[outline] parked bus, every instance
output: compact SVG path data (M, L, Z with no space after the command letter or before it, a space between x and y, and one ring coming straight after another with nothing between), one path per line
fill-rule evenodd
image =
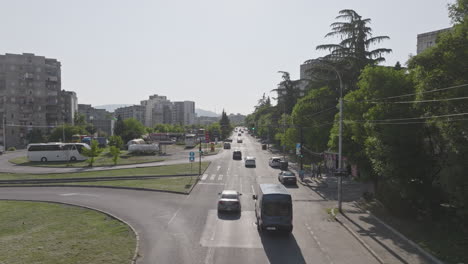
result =
M196 146L197 142L197 136L194 134L186 134L185 137L185 144L186 148L192 148Z
M39 161L43 162L54 161L82 161L88 158L82 155L83 148L89 149L90 148L87 144L83 143L39 143L37 144L29 144L27 148L27 156L28 160L33 161Z
M292 222L293 218L293 212L291 196L283 185L277 184L258 184L257 193L252 196L255 201L255 210L257 227L259 231L270 230L274 230L292 232L293 226Z

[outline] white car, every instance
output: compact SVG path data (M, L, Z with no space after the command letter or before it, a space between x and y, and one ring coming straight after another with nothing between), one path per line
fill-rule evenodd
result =
M274 167L278 167L280 166L281 158L279 157L271 157L269 160L269 166Z
M240 213L241 212L241 208L240 197L238 197L242 194L234 190L225 190L220 193L219 192L220 197L218 203L218 213L223 212L236 212Z
M256 161L254 157L248 156L247 156L244 161L245 163L245 167L256 167Z

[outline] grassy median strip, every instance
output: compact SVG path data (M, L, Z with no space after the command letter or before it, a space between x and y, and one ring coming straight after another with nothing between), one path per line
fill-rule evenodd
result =
M128 226L102 213L77 207L50 203L36 202L0 201L0 246L0 263L45 263L49 264L74 263L130 263L133 256L136 244L135 235Z
M196 180L196 176L176 176L177 175L183 175L187 174L198 173L198 166L187 164L179 164L175 165L171 165L152 167L112 170L103 171L85 172L57 174L22 174L0 173L0 180L31 180L50 179L55 180L70 179L70 182L50 182L16 183L0 182L0 186L13 186L49 185L65 185L74 186L78 185L97 186L123 187L130 188L142 188L155 190L179 192L188 192ZM175 177L147 178L148 179L112 179L107 180L97 179L91 179L88 181L83 180L83 178L97 178L120 177L129 176L133 177L144 176L156 176L158 175L174 175ZM209 165L210 162L204 162L200 165L203 173ZM77 179L76 182L73 178Z
M73 162L69 161L57 162L32 162L27 159L27 157L20 157L9 160L9 162L22 166L52 167L75 167L79 168L84 167L88 167L88 161L77 161ZM155 155L129 155L124 152L117 161L117 165L139 164L143 163L156 162L164 161L165 159L159 156ZM100 156L95 158L94 167L99 166L109 166L114 165L111 157L108 152L103 152Z
M192 186L196 182L197 176L185 176L181 177L168 177L152 179L130 180L97 181L87 182L54 183L34 184L35 185L45 185L50 186L54 185L67 186L105 186L114 187L137 188L141 188L162 191L167 191L185 193L189 190ZM19 187L23 184L18 184Z
M187 164L168 165L139 168L121 169L116 169L96 171L92 171L69 173L38 174L5 173L0 173L0 180L10 180L33 179L60 179L75 178L98 177L108 177L129 176L172 175L178 175L198 173L198 163L194 164L186 163ZM201 162L201 171L204 172L211 162Z

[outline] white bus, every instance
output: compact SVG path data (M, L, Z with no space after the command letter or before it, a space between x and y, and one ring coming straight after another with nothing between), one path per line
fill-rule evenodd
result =
M87 159L87 157L83 156L82 153L83 148L90 149L89 145L82 143L39 143L35 144L29 144L27 148L27 156L28 160L33 161L39 161L43 162L54 161L82 161Z
M186 134L185 137L185 144L186 148L192 148L196 146L197 142L197 136L194 134Z

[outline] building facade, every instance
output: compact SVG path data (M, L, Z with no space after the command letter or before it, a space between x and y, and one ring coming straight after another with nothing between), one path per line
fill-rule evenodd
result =
M145 124L145 107L141 105L131 105L133 106L121 107L116 109L114 113L115 118L119 116L124 120L129 118L133 118L139 121L143 124Z
M452 29L453 28L446 28L444 29L438 30L424 33L420 34L417 35L417 54L419 54L428 48L434 46L436 43L437 37L440 33L448 31Z
M77 101L76 94L64 91L61 91L61 64L58 60L35 55L30 53L16 54L8 54L0 55L0 120L3 120L0 132L0 143L7 147L14 147L19 148L24 147L29 143L28 134L32 129L38 129L47 134L56 126L73 122L74 110L73 104ZM67 107L66 111L62 111L63 106Z
M184 125L191 125L195 124L196 119L195 108L195 102L191 101L180 101L178 102L174 102L174 120L173 124Z
M112 114L104 109L97 109L88 104L78 104L78 113L84 115L87 123L93 124L97 132L104 132L109 136L113 135L114 122Z

